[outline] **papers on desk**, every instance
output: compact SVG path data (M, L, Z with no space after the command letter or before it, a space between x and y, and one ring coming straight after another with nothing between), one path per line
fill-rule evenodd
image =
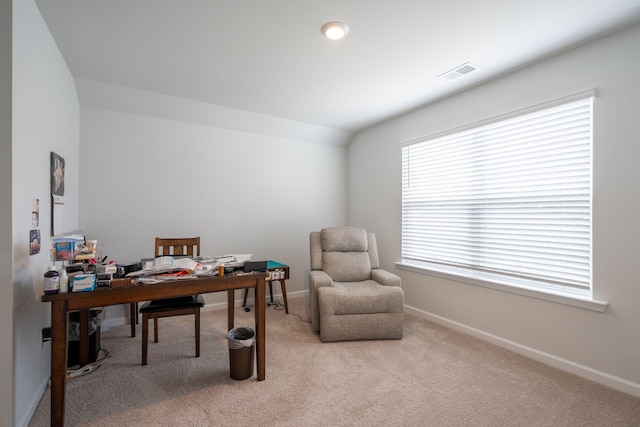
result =
M167 280L173 280L186 279L205 276L213 276L218 275L218 266L231 267L242 267L246 261L251 260L252 254L235 254L216 257L198 257L194 259L188 257L176 258L169 256L158 257L143 263L143 269L127 274L127 276L135 279L137 283L146 284L158 283Z
M246 261L250 261L253 254L230 254L228 255L196 258L199 263L203 265L213 265L217 266L222 265L226 267L242 267Z
M240 267L244 266L245 262L251 260L252 254L235 254L233 255L227 255L223 257L218 257L218 262L227 267Z
M136 283L141 284L153 284L160 283L164 281L173 280L183 280L196 278L200 276L193 274L186 274L182 275L172 274L160 274L162 275L140 276L135 279Z
M183 272L191 274L197 269L199 263L190 258L175 258L171 256L157 257L154 261L146 261L142 270L137 271L127 274L127 277L131 277L148 276L168 273Z

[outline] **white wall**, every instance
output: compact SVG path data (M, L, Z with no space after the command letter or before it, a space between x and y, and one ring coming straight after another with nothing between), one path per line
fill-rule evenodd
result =
M70 230L78 228L79 172L79 105L73 79L33 0L13 1L13 80L12 207L13 287L13 370L14 374L13 401L14 425L26 425L37 405L48 380L50 368L50 344L42 345L40 335L42 328L50 325L50 305L39 302L43 292L42 277L49 263L51 201L50 203L50 151L56 152L66 160L64 224ZM35 197L40 200L41 253L29 256L29 231L31 227L32 201Z
M109 259L125 262L153 256L155 237L179 237L200 236L203 256L222 255L229 253L252 253L254 260L275 259L291 266L291 281L287 283L288 294L306 290L307 272L309 267L308 238L310 231L329 225L346 224L346 146L312 142L194 123L175 118L162 117L150 109L146 115L88 107L81 107L81 189L80 224L88 238L96 239ZM192 114L181 110L181 116L200 116L203 105L163 96L163 102L193 109ZM132 90L126 96L157 98L157 94ZM208 304L224 302L224 295L204 295ZM108 314L113 318L124 317L124 311L111 309ZM246 112L248 122L255 116ZM113 90L127 91L122 87Z
M402 276L407 304L429 317L458 327L549 362L619 388L640 395L640 311L637 306L640 299L640 248L639 193L640 171L636 163L640 155L638 109L640 87L638 83L640 26L635 27L572 50L364 131L356 136L349 149L349 224L356 224L376 231L383 265ZM595 86L600 94L595 100L594 119L594 164L593 231L594 241L593 276L594 298L610 302L605 314L396 269L392 263L401 259L401 160L400 143L572 93Z
M11 221L12 167L11 163L12 117L11 107L12 77L12 1L0 1L0 200L4 201L0 205L0 342L4 343L0 348L0 425L7 426L12 425L13 412L13 302L11 238L12 234Z
M1 286L0 301L11 309L4 310L0 329L3 346L1 353L0 425L27 425L49 378L50 344L41 345L40 330L50 324L50 306L40 302L43 274L49 264L50 231L49 158L51 150L66 158L64 228L68 229L84 228L86 235L99 240L104 252L114 259L127 261L150 255L154 236L201 235L204 255L251 251L256 259L273 258L290 264L292 279L288 284L289 293L305 291L308 266L308 232L329 224L346 224L346 144L350 134L236 111L230 112L181 100L160 99L168 111L144 113L149 104L158 105L158 95L123 88L117 93L128 92L124 104L137 107L135 113L87 107L80 110L74 82L33 0L17 0L13 6L1 3L0 16L13 18L13 26L0 19L0 41L0 58L10 58L11 48L3 43L13 37L13 57L0 65L0 171L6 179L0 180L0 196L11 201L0 208L0 239L6 247L0 246ZM42 253L28 256L28 237L31 226L31 199L40 198ZM233 126L212 127L212 121L242 123L242 130L233 130ZM225 300L208 296L208 303Z

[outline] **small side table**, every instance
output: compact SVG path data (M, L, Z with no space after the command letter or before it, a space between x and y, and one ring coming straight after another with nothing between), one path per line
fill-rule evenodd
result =
M265 279L265 281L269 286L270 297L271 303L274 303L272 283L276 281L280 282L286 314L289 314L286 290L286 282L289 278L289 266L285 264L271 260L267 260L267 271L268 275ZM249 289L245 289L243 302L243 306L247 312L248 308L246 304Z

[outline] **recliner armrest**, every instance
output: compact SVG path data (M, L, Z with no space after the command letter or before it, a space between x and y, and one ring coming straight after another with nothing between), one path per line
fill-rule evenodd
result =
M312 327L316 332L320 332L319 306L317 296L317 290L322 287L333 287L333 280L327 273L321 270L311 270L309 273L309 303L310 301Z
M325 272L321 270L312 270L309 274L311 289L315 290L320 287L325 286L332 286L333 282L332 278Z
M401 286L401 281L400 277L394 274L382 269L372 269L371 274L372 279L381 284L385 286Z

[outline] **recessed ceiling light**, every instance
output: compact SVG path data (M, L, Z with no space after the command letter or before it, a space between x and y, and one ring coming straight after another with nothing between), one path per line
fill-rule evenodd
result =
M338 40L343 38L347 35L349 31L349 27L345 24L341 22L337 21L333 21L327 23L322 26L321 31L324 36L331 40Z

